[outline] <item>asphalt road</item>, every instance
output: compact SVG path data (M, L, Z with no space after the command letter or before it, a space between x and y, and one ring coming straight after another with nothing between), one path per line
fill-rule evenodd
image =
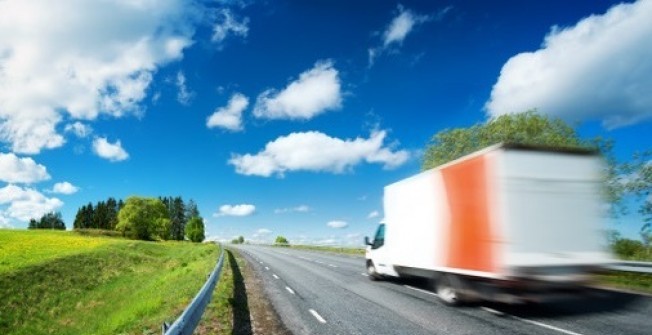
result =
M479 305L460 307L445 307L423 282L402 280L373 282L365 275L364 258L358 257L271 247L245 245L236 247L261 276L265 290L275 309L288 329L295 334L503 334L563 334L574 335L603 334L607 335L630 334L652 334L652 297L600 290L592 290L588 296L579 296L534 306Z

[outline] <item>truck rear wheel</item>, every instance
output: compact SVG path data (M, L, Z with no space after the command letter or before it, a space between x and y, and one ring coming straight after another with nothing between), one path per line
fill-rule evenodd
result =
M447 305L452 306L456 306L461 304L462 300L461 301L460 289L458 283L459 280L453 275L442 275L436 280L435 284L435 288L437 295L442 302Z

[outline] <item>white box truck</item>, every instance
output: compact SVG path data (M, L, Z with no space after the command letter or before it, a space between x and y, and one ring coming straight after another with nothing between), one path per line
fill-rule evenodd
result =
M384 218L371 242L367 237L366 264L369 277L374 280L386 277L418 276L428 278L439 297L447 304L456 304L466 299L481 299L510 302L532 299L544 292L580 287L590 279L592 274L613 261L605 246L603 234L602 200L603 162L597 153L586 150L556 150L518 145L498 144L384 187Z

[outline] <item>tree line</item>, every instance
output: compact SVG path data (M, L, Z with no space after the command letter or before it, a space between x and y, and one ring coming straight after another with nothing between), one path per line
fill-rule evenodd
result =
M29 220L28 229L48 229L65 230L66 228L65 224L63 220L60 212L53 212L43 215L38 221L33 218Z
M192 199L186 202L180 197L169 197L147 198L133 196L124 201L110 197L105 201L100 201L95 204L90 202L78 209L73 224L73 229L96 229L110 231L116 231L129 238L147 240L183 240L187 239L194 242L202 242L205 238L205 228L204 223L196 204ZM54 212L43 215L40 220L31 219L27 229L56 229L65 230L66 227L60 212Z

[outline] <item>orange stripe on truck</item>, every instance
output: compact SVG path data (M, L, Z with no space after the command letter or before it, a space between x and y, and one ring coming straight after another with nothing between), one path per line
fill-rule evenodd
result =
M487 170L487 157L480 156L443 168L441 171L447 196L451 218L449 232L448 255L446 261L448 267L490 272L494 269L490 230Z

